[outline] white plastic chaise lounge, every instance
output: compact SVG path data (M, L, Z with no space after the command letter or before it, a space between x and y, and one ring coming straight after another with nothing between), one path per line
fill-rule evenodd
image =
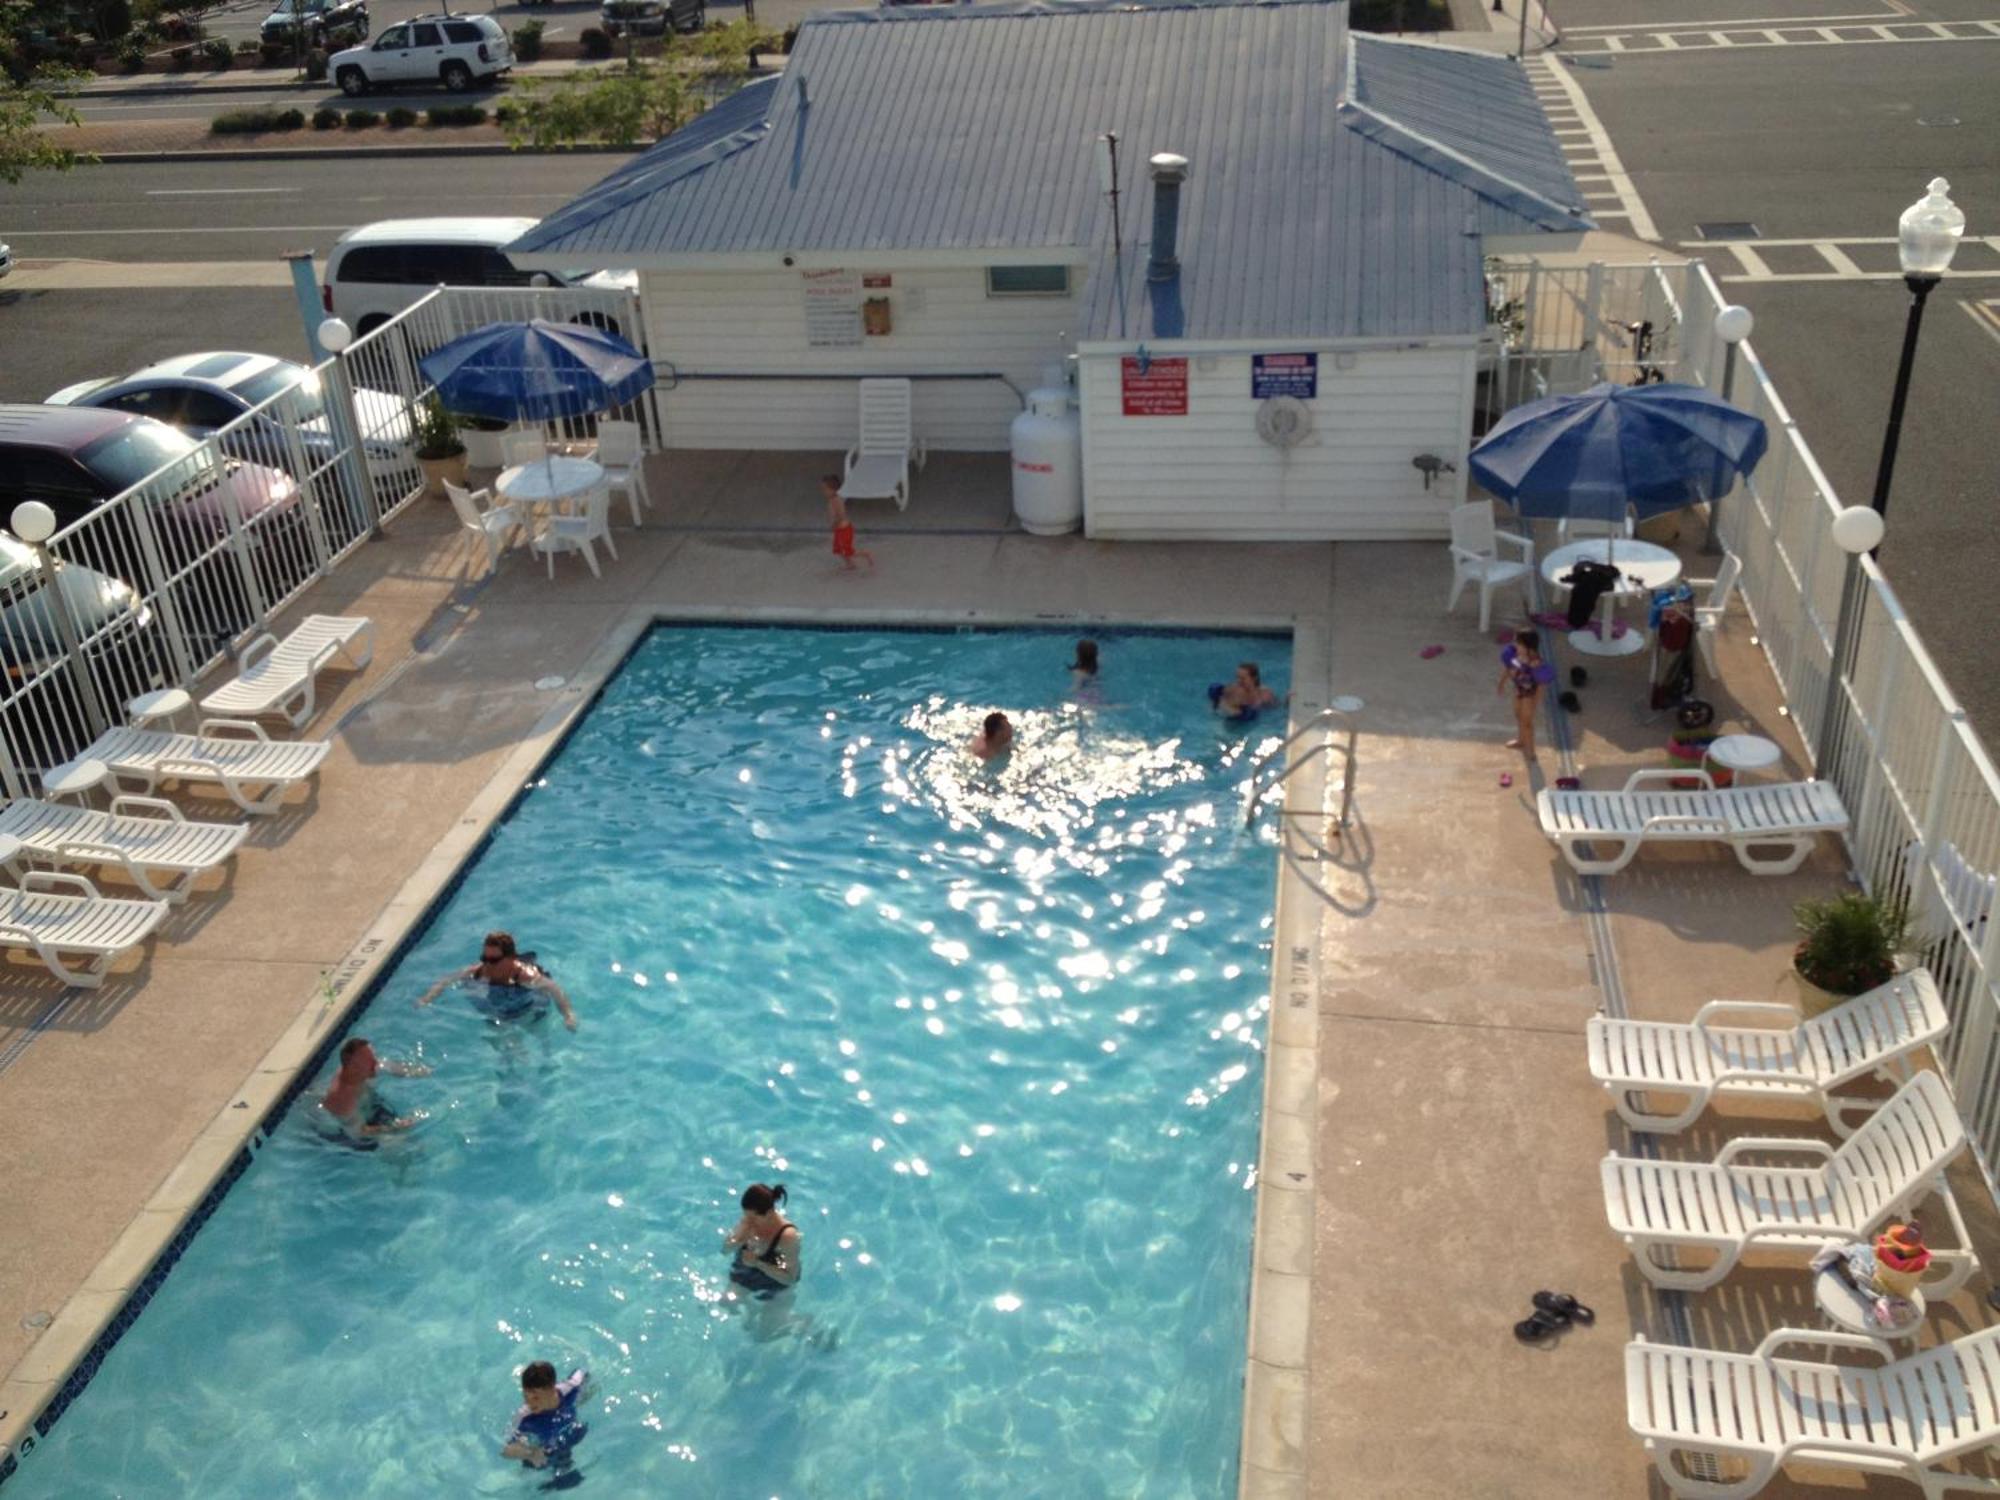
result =
M1918 1488L1925 1500L1944 1500L1952 1494L2000 1494L2000 1481L1942 1467L2000 1442L2000 1327L1992 1327L1951 1342L1873 1366L1829 1362L1831 1349L1863 1351L1884 1360L1884 1348L1864 1335L1788 1328L1771 1332L1751 1353L1729 1353L1636 1340L1626 1347L1627 1422L1644 1443L1669 1492L1683 1500L1746 1500L1767 1486L1789 1460L1903 1477ZM1821 1346L1818 1358L1780 1358L1779 1351L1788 1344ZM1719 1461L1748 1470L1742 1477L1715 1478Z
M1943 1171L1968 1144L1951 1095L1939 1074L1919 1072L1837 1148L1812 1139L1747 1137L1731 1141L1711 1163L1606 1156L1600 1168L1608 1218L1651 1283L1666 1290L1699 1291L1720 1283L1749 1251L1786 1250L1809 1256L1829 1241L1868 1241L1882 1226L1906 1218L1919 1200L1934 1192L1942 1202L1962 1247L1970 1240ZM1927 1296L1950 1296L1977 1264L1968 1249L1933 1247L1932 1267L1943 1274L1923 1286ZM1798 1164L1802 1155L1820 1158L1814 1165Z
M76 874L35 870L28 872L16 887L0 887L0 949L29 949L64 984L82 988L98 988L112 961L147 940L170 910L166 902L103 897L89 880Z
M117 866L149 898L178 904L186 899L195 880L233 857L248 831L247 825L192 821L172 802L144 796L117 796L108 811L30 799L18 799L0 810L0 845L8 838L18 841L20 857L63 866Z
M109 730L81 755L106 762L120 792L152 793L164 781L220 787L239 808L252 815L272 815L292 787L315 776L331 747L327 741L275 741L255 721L205 720L198 735L124 727Z
M925 459L924 447L912 436L911 383L908 379L871 378L859 381L859 439L845 456L841 495L846 500L894 498L899 509L908 509L911 463L921 468Z
M1635 772L1620 791L1544 788L1536 800L1541 827L1580 875L1610 875L1625 869L1645 843L1707 841L1728 843L1745 869L1764 876L1794 873L1822 834L1845 832L1850 820L1834 786L1824 781L1763 783L1718 789L1706 772L1657 769ZM1653 788L1651 782L1698 781L1697 789ZM1612 845L1616 851L1604 856L1585 853L1585 846ZM1751 850L1776 846L1784 851L1776 857L1759 857Z
M354 670L363 670L372 658L373 626L369 618L311 614L281 640L268 633L261 634L239 652L237 678L199 700L203 714L251 717L273 713L282 714L294 730L301 728L316 712L315 675L338 655Z
M1848 1135L1847 1111L1872 1109L1876 1101L1840 1097L1835 1090L1872 1075L1900 1082L1911 1076L1910 1053L1946 1034L1951 1023L1931 975L1920 967L1807 1020L1789 1004L1711 1000L1686 1024L1593 1016L1586 1029L1590 1072L1610 1092L1619 1116L1636 1131L1672 1133L1688 1127L1715 1098L1778 1099L1818 1104L1837 1133ZM1780 1018L1789 1023L1783 1030L1718 1025L1713 1018L1731 1012ZM1641 1108L1633 1096L1640 1093L1681 1096L1682 1107L1662 1114Z

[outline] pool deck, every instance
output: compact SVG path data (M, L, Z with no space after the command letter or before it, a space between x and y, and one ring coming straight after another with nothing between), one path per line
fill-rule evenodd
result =
M1296 708L1325 700L1330 685L1366 698L1355 824L1327 881L1339 910L1292 885L1281 900L1280 986L1306 984L1306 1004L1277 1005L1244 1493L1260 1496L1644 1496L1657 1492L1624 1421L1621 1349L1633 1330L1670 1334L1666 1311L1603 1225L1595 1162L1624 1132L1585 1070L1582 1034L1610 954L1633 1014L1683 1017L1714 994L1759 1000L1785 993L1791 903L1841 879L1840 848L1831 842L1793 878L1756 879L1718 848L1649 855L1607 885L1604 921L1534 826L1531 777L1508 751L1490 644L1475 631L1470 599L1450 621L1438 614L1446 562L1438 544L1185 546L1030 538L1010 529L1002 459L934 457L907 513L856 508L874 575L833 570L809 455L685 454L654 460L656 507L637 531L617 512L619 552L600 585L571 557L549 583L538 560L513 554L491 581L466 577L473 549L442 504L420 503L307 596L301 608L371 615L379 641L370 669L342 680L310 732L336 744L315 794L258 823L226 887L176 909L157 944L95 992L63 992L33 967L0 965L0 1146L13 1169L0 1255L0 1445L18 1440L278 1097L598 681L652 616L1296 626ZM1593 665L1576 750L1591 785L1656 762L1665 722L1646 722L1643 657ZM1813 1322L1806 1277L1787 1268L1741 1271L1715 1291L1682 1299L1696 1339L1747 1348L1769 1327ZM1721 718L1781 737L1772 685L1739 615L1724 646ZM1508 1330L1537 1286L1573 1291L1599 1309L1598 1325L1537 1349L1517 1345ZM1989 1321L1978 1278L1933 1318L1927 1340ZM1961 1171L1961 1200L1982 1247L2000 1245L1996 1216L1974 1172ZM1728 1130L1709 1116L1665 1150L1709 1156ZM1846 1478L1834 1487L1775 1484L1768 1495L1907 1493ZM1812 1120L1758 1118L1728 1128L1814 1134Z

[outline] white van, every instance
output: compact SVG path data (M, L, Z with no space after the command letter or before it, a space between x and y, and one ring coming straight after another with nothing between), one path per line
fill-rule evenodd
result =
M577 277L520 270L501 249L539 222L528 217L453 217L379 221L343 233L328 256L321 299L327 312L344 320L358 337L369 332L440 285L460 287L525 287L540 273L554 282L614 291L636 291L637 272L603 272ZM627 337L631 331L614 327L609 330Z

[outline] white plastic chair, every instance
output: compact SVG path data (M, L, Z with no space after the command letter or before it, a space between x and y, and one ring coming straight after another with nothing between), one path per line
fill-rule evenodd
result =
M634 526L641 524L641 504L652 504L645 482L642 432L638 422L609 420L599 422L595 459L605 473L605 481L610 491L623 491L628 501Z
M516 467L541 461L547 456L548 444L540 428L508 431L501 436L501 447L505 467Z
M545 555L549 577L553 579L555 553L566 551L580 551L594 577L601 578L601 571L595 556L594 544L601 541L614 560L618 557L608 523L609 486L601 483L582 498L576 511L552 516L545 521L533 545Z
M496 571L501 552L510 544L515 533L525 527L519 511L511 504L495 501L489 489L468 491L446 480L444 487L462 527L480 537L488 557L488 575Z
M1706 601L1697 605L1694 612L1697 624L1696 642L1709 677L1718 676L1712 633L1721 629L1741 573L1741 560L1735 555L1726 553L1713 579L1688 579L1691 588L1707 587Z
M1490 628L1491 597L1495 588L1516 584L1525 590L1533 574L1533 544L1528 538L1497 530L1492 500L1478 500L1455 507L1452 511L1450 553L1455 571L1446 611L1452 613L1467 584L1477 583L1479 590L1479 628L1483 633ZM1498 552L1503 545L1517 550L1518 559L1503 559Z
M913 436L911 411L912 389L909 379L864 379L859 382L859 440L846 454L840 495L846 500L893 498L901 510L909 504L909 473L912 461L921 469L925 456L923 447Z

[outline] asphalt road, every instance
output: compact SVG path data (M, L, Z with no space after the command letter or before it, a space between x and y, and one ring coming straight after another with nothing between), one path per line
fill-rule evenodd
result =
M286 251L311 249L323 257L342 230L374 219L432 213L543 215L622 162L619 155L360 160L101 166L66 175L36 174L0 195L0 234L24 263L61 257L151 263L132 272L164 284L113 290L25 291L0 287L0 401L35 401L66 384L94 376L119 374L166 356L208 348L243 349L300 359L304 352L303 324L292 293L285 286L228 285L240 264L261 272Z
M1897 218L1934 174L1946 175L1975 235L2000 234L2000 41L1764 47L1593 58L1573 70L1668 244L1697 241L1701 222L1751 220L1766 240L1894 239ZM1995 652L1992 606L2000 597L2000 442L2000 258L1989 246L1965 246L1952 279L1931 297L1905 421L1881 563L1954 692L1989 746L2000 746L2000 653ZM1774 275L1722 283L1758 320L1752 341L1832 483L1847 504L1869 501L1909 302L1900 280L1785 280L1790 274L1826 275L1831 261L1811 245L1755 250ZM1667 23L1883 14L1883 19L1956 19L1973 12L1953 0L1887 7L1874 0L1680 0ZM1571 0L1558 11L1567 28L1664 22L1661 11L1642 0ZM1866 271L1894 269L1893 245L1835 247ZM1726 247L1695 249L1722 277L1746 271Z

